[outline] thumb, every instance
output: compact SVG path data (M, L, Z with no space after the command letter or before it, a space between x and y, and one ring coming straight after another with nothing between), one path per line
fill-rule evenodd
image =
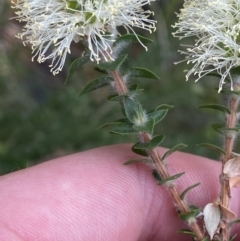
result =
M152 177L150 168L140 164L126 166L122 164L128 160L140 158L130 151L130 145L125 144L99 148L49 161L33 167L0 177L0 205L1 209L0 222L0 240L15 241L25 240L44 241L86 241L96 240L115 241L172 240L176 239L189 240L185 235L176 234L178 229L185 228L184 224L177 216L173 202L166 188L158 186ZM220 165L216 162L211 161L204 158L182 153L177 153L170 156L168 162L170 173L175 174L183 171L187 173L176 181L177 186L180 191L193 184L200 181L201 185L191 191L187 196L188 203L203 206L207 203L212 201L218 196L219 190L218 178L220 171ZM238 212L238 206L235 200L233 208ZM162 153L167 150L159 149Z

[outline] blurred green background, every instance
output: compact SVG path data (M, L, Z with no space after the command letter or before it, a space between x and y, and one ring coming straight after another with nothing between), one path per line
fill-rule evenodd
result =
M0 144L0 173L3 174L27 167L46 160L95 147L117 143L137 141L135 136L125 137L109 134L107 130L97 130L97 128L106 122L110 122L121 117L120 109L118 103L106 101L106 97L111 94L111 90L107 88L95 91L88 95L78 98L81 88L90 80L99 75L90 65L86 65L76 73L68 84L64 84L68 69L72 61L81 55L81 45L72 44L72 54L68 56L64 70L57 76L51 75L48 62L41 64L31 61L31 48L23 46L22 42L14 36L21 31L22 25L15 21L9 19L14 16L14 12L7 1L1 0L0 7ZM176 13L182 5L183 0L161 0L154 3L151 8L155 13L154 18L158 21L156 34L149 36L144 32L139 32L139 34L155 39L155 44L148 45L150 51L146 52L140 45L134 45L130 52L129 65L148 68L161 77L160 81L142 79L137 81L145 90L144 94L139 97L145 108L149 110L153 109L160 104L166 103L175 106L157 128L155 133L167 135L163 145L167 147L171 147L179 143L184 143L189 146L184 151L217 159L217 155L203 148L197 147L198 143L207 142L222 146L221 137L209 128L211 124L224 121L224 117L217 112L197 109L196 106L208 103L219 103L224 100L221 95L217 94L218 79L207 77L195 84L193 77L190 82L185 82L184 70L187 69L186 63L175 65L173 63L182 59L177 50L181 48L179 41L171 36L172 26L176 20ZM186 40L181 43L192 43L192 40Z

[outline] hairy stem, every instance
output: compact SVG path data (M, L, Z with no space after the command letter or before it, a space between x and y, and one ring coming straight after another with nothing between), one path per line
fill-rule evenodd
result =
M221 183L220 203L227 208L229 208L229 205L231 196L231 192L229 184L229 176L223 173L224 167L225 164L232 158L232 154L235 138L235 134L231 131L227 131L227 132L224 137L225 141L225 148L226 154L223 156L222 161L222 172L220 177ZM227 128L232 128L236 127L237 119L237 115L239 102L239 98L236 98L236 96L234 96L230 98L229 103L229 108L231 112L227 117L226 124ZM221 232L221 237L223 241L228 241L229 239L230 232L229 225L225 225ZM227 224L228 220L224 220L223 216L221 221L225 224Z
M159 155L156 149L153 149L148 151L149 155L153 161L155 165L156 169L160 176L163 180L168 178L171 176L170 175L166 167L166 166ZM166 185L172 196L179 212L182 213L187 213L191 211L185 201L181 199L180 194L176 188L175 184L172 181L170 184ZM122 77L118 71L109 71L109 74L114 78L115 82L115 88L118 94L121 95L125 94L129 91ZM205 236L204 235L195 218L193 218L188 222L190 227L192 230L196 235L197 241L199 241L203 240ZM139 135L141 141L144 142L149 142L152 138L150 134L145 132L140 132Z

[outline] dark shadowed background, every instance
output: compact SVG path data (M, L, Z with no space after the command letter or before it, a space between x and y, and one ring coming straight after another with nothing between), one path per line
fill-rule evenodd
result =
M102 124L121 118L121 113L118 103L106 101L107 96L111 94L111 90L106 88L93 92L88 95L78 98L79 93L84 84L100 74L93 70L91 65L86 65L78 71L66 85L64 83L68 69L72 61L81 55L82 50L80 45L72 44L72 54L68 55L65 67L61 73L54 77L50 72L48 61L42 64L31 61L31 46L24 47L21 41L14 36L21 31L22 25L15 21L9 19L14 16L14 12L7 1L1 0L0 5L0 148L0 173L3 174L27 167L46 160L95 147L116 143L136 141L135 136L123 137L110 134L105 129L97 130ZM211 124L224 121L224 116L215 111L197 109L196 106L203 104L222 102L223 96L217 94L218 79L213 77L206 77L195 84L193 76L190 81L186 83L183 71L189 67L184 63L177 65L172 64L182 59L177 50L181 47L179 41L171 36L172 26L176 20L176 15L184 0L163 0L154 2L151 8L156 12L154 18L158 21L156 33L150 36L144 32L137 32L153 39L155 43L148 46L149 51L145 52L141 45L134 45L130 50L129 65L131 66L148 68L161 77L160 81L144 79L136 80L145 91L139 98L147 110L151 110L161 104L167 104L176 106L158 126L155 133L167 135L162 146L171 147L179 143L184 143L189 146L183 151L218 159L217 155L203 148L197 147L198 143L207 142L222 145L221 136L215 133L211 128ZM194 43L190 39L181 43Z

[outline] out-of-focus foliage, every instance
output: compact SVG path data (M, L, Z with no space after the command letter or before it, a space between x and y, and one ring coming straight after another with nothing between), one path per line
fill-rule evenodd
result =
M121 137L109 134L104 130L96 130L102 124L121 117L120 108L117 103L109 103L105 99L112 91L108 89L98 90L86 96L78 98L78 94L83 86L99 74L89 65L79 70L65 86L64 83L68 69L72 61L81 55L82 50L80 45L72 44L72 54L68 56L64 70L57 76L53 77L48 68L49 62L40 65L36 62L31 62L31 48L23 46L20 40L14 37L20 31L22 26L14 20L9 19L14 16L14 12L10 7L8 2L1 1L0 6L0 101L0 173L6 173L38 163L56 157L103 145L134 141L134 137L130 138ZM208 103L216 103L220 101L221 97L214 88L218 86L218 79L207 77L196 84L192 81L186 82L183 71L187 68L186 63L176 65L172 64L182 59L177 52L180 47L179 41L171 36L172 30L171 26L176 20L175 12L181 7L183 0L162 0L154 3L151 8L155 11L155 17L158 21L156 34L147 37L154 38L155 43L148 46L150 51L145 52L141 46L135 45L131 49L129 64L132 66L147 67L161 77L161 81L149 80L137 80L145 90L144 95L138 96L146 109L151 110L163 103L174 105L174 109L170 110L166 118L156 130L156 134L165 134L166 138L163 144L167 147L171 147L179 143L184 143L189 146L186 151L197 154L212 157L211 153L195 145L204 141L215 144L221 143L221 138L211 130L210 125L224 118L218 112L199 110L196 106ZM138 34L145 35L145 31Z

